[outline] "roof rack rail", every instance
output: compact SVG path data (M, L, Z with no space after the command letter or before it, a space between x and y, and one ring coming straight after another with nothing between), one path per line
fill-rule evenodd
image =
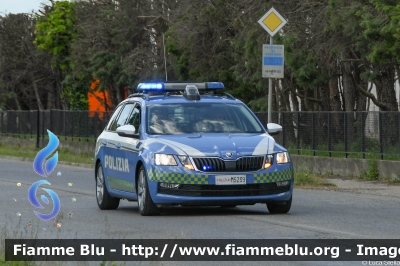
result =
M208 91L207 93L201 94L205 96L210 96L223 95L228 98L234 100L236 100L236 98L230 94L225 92L220 93L216 93L213 89L213 91Z
M230 99L236 100L237 99L230 94L225 92L224 95L228 96L226 97Z
M149 100L149 96L148 94L140 93L136 93L129 95L128 99L129 98L140 97L145 100Z

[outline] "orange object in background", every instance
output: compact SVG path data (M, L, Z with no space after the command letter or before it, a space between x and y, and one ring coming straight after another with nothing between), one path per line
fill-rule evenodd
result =
M100 84L100 80L96 78L93 78L91 85L90 84L91 91L88 92L89 112L90 116L94 116L95 113L98 113L99 117L102 118L105 111L109 112L114 111L111 109L112 105L109 95L109 92L105 90L103 91L98 91L98 88ZM127 87L124 87L124 99L128 98L128 91Z
M90 86L91 90L88 94L89 110L92 111L100 111L99 114L102 118L104 110L105 111L110 111L111 103L109 96L107 91L97 91L97 89L100 84L100 80L93 78L92 82ZM89 112L92 114L95 112Z

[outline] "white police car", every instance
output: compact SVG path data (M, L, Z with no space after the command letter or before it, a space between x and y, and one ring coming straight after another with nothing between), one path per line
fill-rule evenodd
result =
M276 124L267 124L267 131L250 109L239 100L228 94L218 95L218 91L225 86L219 82L193 83L166 83L142 83L137 86L140 93L134 94L119 104L105 129L98 138L95 151L95 171L97 203L100 209L117 209L120 199L137 200L139 212L143 215L158 215L163 207L174 205L191 206L222 206L229 207L259 203L266 203L270 213L287 213L291 207L293 187L293 166L287 150L277 144L271 136L280 132L283 128Z

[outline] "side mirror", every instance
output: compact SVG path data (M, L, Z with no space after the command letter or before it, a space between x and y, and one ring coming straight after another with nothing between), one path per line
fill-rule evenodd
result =
M282 130L282 126L278 125L280 124L272 123L268 123L267 126L267 130L270 135L275 135L279 134Z
M118 127L116 131L119 136L126 137L132 137L136 138L139 137L139 134L135 134L136 129L135 128L133 125L126 125Z

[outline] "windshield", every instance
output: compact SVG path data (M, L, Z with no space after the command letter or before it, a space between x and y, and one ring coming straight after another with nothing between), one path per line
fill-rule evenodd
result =
M158 104L148 105L147 118L147 133L152 134L176 134L199 133L209 133L213 132L226 133L264 133L264 130L248 109L242 104L201 103L195 103L165 104Z

